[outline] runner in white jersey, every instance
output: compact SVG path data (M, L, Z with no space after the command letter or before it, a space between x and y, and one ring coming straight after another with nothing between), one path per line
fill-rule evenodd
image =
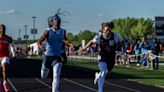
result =
M116 53L115 53L117 46L118 43L121 43L122 39L118 34L111 31L114 26L115 25L111 22L109 23L103 23L102 26L102 32L98 33L92 40L88 42L84 48L80 49L80 51L84 51L85 50L90 46L97 43L99 47L98 64L98 65L100 72L95 74L96 75L95 78L94 82L96 85L97 79L98 81L98 92L103 92L103 88L105 77L108 74L106 73L110 73L115 63L115 57Z
M52 88L52 92L58 92L59 80L59 78L62 66L62 62L66 62L65 45L69 46L73 48L74 48L74 47L67 38L66 35L66 31L64 29L60 28L61 20L61 18L56 14L57 15L53 16L52 21L53 19L52 23L52 27L51 27L43 33L43 34L37 42L38 45L42 51L46 51L44 52L44 56L41 69L41 77L43 78L47 78L48 76L50 67L54 68L53 69L53 75ZM46 46L44 47L42 43L44 41L46 41Z

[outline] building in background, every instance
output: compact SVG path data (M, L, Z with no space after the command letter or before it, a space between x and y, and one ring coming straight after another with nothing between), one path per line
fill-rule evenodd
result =
M156 16L155 19L155 26L156 38L159 42L160 41L161 44L160 47L163 52L164 48L164 16Z
M158 16L156 17L155 18L155 25L156 37L157 39L164 43L164 16Z

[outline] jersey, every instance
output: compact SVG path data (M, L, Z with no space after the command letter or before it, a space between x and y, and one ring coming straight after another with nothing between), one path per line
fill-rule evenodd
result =
M108 39L103 38L101 31L100 33L99 33L93 38L93 42L97 43L99 48L100 48L99 53L100 51L98 59L101 59L112 56L115 57L116 45L123 40L122 39L117 33L112 32L109 37Z
M7 58L10 54L10 43L12 42L12 38L8 36L3 36L1 37L0 38L0 58L2 58L7 56Z
M110 37L107 39L104 38L102 34L100 37L100 53L98 53L102 56L114 55L116 50L116 44L114 40L114 33L112 32Z
M61 56L62 52L63 54L65 50L64 45L65 47L63 40L64 40L65 30L60 28L60 29L57 30L59 31L54 31L56 30L52 27L51 27L48 33L49 36L48 37L46 44L46 48L45 55L50 56Z

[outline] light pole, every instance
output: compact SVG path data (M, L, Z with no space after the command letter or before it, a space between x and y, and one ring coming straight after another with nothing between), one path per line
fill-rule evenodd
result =
M27 25L24 25L25 29L25 35L27 35ZM25 39L27 40L26 36Z
M21 37L21 29L17 30L19 31L19 37Z
M28 45L27 47L27 41L29 37L29 35L27 35L27 29L28 25L24 25L25 29L25 33L24 37L26 44L26 49L25 47L26 51L26 56L27 54L27 49Z
M32 16L33 20L33 30L32 28L31 32L33 35L34 43L35 41L35 34L37 33L37 29L35 29L35 20L37 17L36 16Z
M19 37L18 36L18 41L21 41L21 29L18 29Z
M27 41L29 37L27 34L27 29L28 25L24 25L25 29L25 33L24 38L26 42L27 42ZM27 43L26 44L27 46Z

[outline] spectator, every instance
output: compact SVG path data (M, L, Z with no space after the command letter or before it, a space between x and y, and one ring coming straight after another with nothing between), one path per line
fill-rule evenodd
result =
M153 54L157 56L159 55L160 49L160 42L156 39L155 38L154 47L152 50L153 50ZM159 62L158 58L155 58L153 61L153 69L158 69L159 67Z
M139 62L140 60L141 49L139 48L140 42L139 38L137 41L137 42L134 47L135 54L137 62L136 66L140 66Z

